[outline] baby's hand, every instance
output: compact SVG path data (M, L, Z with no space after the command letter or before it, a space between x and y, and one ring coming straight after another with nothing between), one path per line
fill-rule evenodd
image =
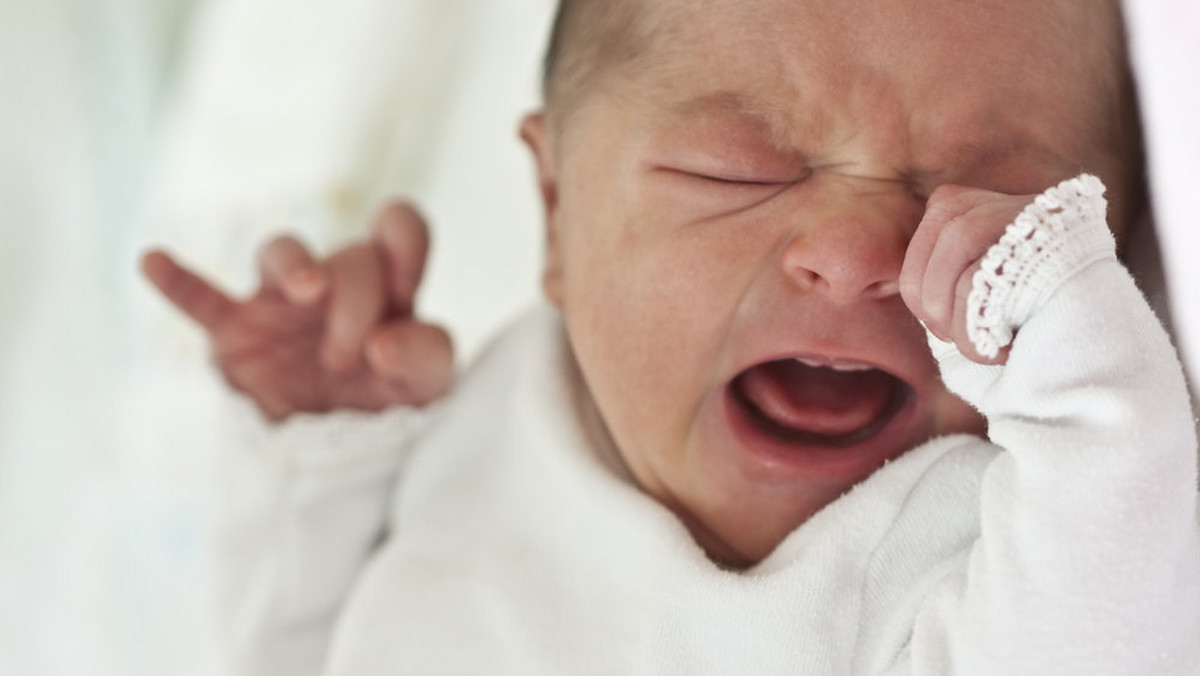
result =
M1007 358L1007 348L992 359L981 357L967 334L967 303L975 273L980 268L980 260L1036 195L1009 195L976 188L948 185L937 188L929 198L924 216L909 244L899 282L901 295L910 310L937 337L955 344L964 355L976 362L987 364L1004 363Z
M168 300L202 326L211 341L219 368L232 386L251 397L267 417L278 421L298 412L324 412L341 408L379 410L392 405L423 405L443 395L450 383L453 353L448 335L442 328L417 322L413 317L413 299L421 278L428 249L428 233L422 217L408 205L392 204L377 219L371 240L349 246L319 262L295 239L286 235L270 242L259 254L261 286L254 295L244 301L235 301L160 251L149 252L142 261L143 272Z

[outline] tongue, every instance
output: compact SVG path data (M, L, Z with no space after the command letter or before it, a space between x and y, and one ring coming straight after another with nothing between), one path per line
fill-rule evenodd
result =
M793 360L783 360L754 367L740 377L740 386L745 397L764 415L780 426L793 430L833 437L849 435L866 427L881 417L891 402L894 388L894 378L881 370L872 370L848 372L809 366Z

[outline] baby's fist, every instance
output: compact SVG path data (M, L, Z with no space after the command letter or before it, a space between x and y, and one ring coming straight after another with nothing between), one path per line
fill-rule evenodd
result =
M899 282L901 295L909 309L937 337L955 344L964 355L978 363L1003 363L1007 355L1005 350L991 359L980 355L970 339L967 328L968 299L972 289L973 278L985 253L1000 239L1006 229L1036 196L1003 194L983 189L944 184L935 190L928 201L925 213L908 247Z

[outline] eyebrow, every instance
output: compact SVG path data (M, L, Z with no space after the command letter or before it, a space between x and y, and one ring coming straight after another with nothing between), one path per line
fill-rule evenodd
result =
M1062 167L1078 164L1024 134L995 132L952 148L940 169L918 170L909 173L914 177L931 177L944 173L946 167L952 167L960 171L973 171L991 164L997 164L1028 153L1040 163ZM756 97L731 90L716 90L665 106L668 113L680 116L715 114L739 116L757 126L776 144L782 145L789 131L785 109Z
M953 149L942 164L962 172L970 172L1024 156L1027 161L1046 166L1065 167L1077 164L1046 146L1020 134L1005 135L996 134L988 137L974 140L963 144ZM931 169L912 171L914 178L927 178L939 175L943 171Z
M674 104L669 107L670 112L682 115L701 113L737 113L748 117L760 119L765 123L771 123L780 115L778 107L766 105L762 101L746 95L728 90L721 90L704 94Z
M756 126L775 144L782 145L789 129L784 110L778 106L769 104L760 99L730 90L717 90L671 104L665 108L671 114L682 117L710 114L738 116Z
M1014 141L1011 137L1003 138L999 136L985 140L969 142L957 148L953 155L956 167L973 168L1005 160L1020 154L1023 150L1035 148L1035 145L1024 139Z

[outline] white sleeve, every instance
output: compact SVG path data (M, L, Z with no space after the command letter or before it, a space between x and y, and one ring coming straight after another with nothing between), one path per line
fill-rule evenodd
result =
M1052 189L1027 211L1024 227L1016 223L987 258L968 311L987 320L976 322L979 342L1006 342L1004 324L1017 329L1006 366L985 367L969 361L952 345L931 339L946 385L986 414L990 439L1004 450L986 471L981 490L981 534L965 564L927 598L897 670L917 676L1056 675L1200 675L1200 531L1197 520L1197 445L1188 396L1177 357L1163 328L1114 254L1103 216L1102 185L1088 176ZM1013 248L1015 239L1031 243Z
M214 605L221 652L229 673L239 676L312 675L321 673L339 609L368 557L386 533L386 516L396 475L406 455L405 446L423 416L415 410L397 409L380 414L342 412L318 416L297 416L281 425L269 426L243 401L245 410L237 412L242 442L226 450L220 466L213 543Z

